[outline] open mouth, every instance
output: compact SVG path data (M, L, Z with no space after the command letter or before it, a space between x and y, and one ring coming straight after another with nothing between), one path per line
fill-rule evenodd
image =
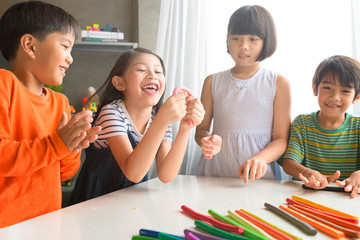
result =
M327 107L332 108L340 108L340 106L338 105L329 104L325 104Z
M68 69L65 67L61 67L60 65L60 71L64 73L66 73L64 72Z
M157 84L151 83L152 84L148 84L142 87L142 90L146 93L150 95L153 95L157 93L159 89L159 86Z
M244 54L240 54L237 56L241 59L245 59L249 57L248 55Z

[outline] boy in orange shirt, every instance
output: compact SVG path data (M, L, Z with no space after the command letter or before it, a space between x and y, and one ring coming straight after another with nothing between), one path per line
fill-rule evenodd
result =
M72 62L71 51L74 41L80 36L80 27L76 20L69 14L62 9L47 3L35 1L16 3L6 11L0 20L0 48L3 56L9 61L10 71L0 69L0 219L0 228L8 226L61 208L61 182L70 179L77 171L80 165L80 150L86 147L97 138L97 134L100 128L91 128L92 117L90 111L84 111L74 115L70 120L70 107L67 99L64 95L43 87L43 84L61 85L65 72Z

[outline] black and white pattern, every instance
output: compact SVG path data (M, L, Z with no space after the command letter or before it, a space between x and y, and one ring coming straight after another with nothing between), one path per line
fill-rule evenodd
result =
M127 131L129 130L135 141L139 143L143 136L143 135L138 132L128 113L124 102L120 100L117 100L103 107L95 123L96 126L101 126L102 128L101 132L98 135L98 139L94 142L95 148L108 148L109 146L107 138L119 135L127 135ZM163 139L164 140L172 141L172 132L171 125L169 125L167 130ZM155 115L153 111L147 124L145 132L149 127Z

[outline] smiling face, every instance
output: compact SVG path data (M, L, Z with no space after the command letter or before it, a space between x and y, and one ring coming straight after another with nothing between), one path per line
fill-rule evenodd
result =
M73 62L73 59L71 55L71 51L74 43L75 38L74 34L70 33L63 34L59 32L50 33L43 41L38 40L34 43L35 59L35 63L33 66L33 74L37 81L42 84L57 85L61 84L65 76L65 72Z
M260 55L262 51L263 45L263 40L259 37L255 35L228 35L228 40L229 52L231 56L235 62L237 66L242 67L250 67L259 64L257 60Z
M119 78L121 86L118 90L123 91L125 98L125 104L128 106L136 104L139 107L152 107L156 105L159 101L165 90L165 79L162 66L159 59L154 55L145 53L141 53L131 62L123 77Z
M328 72L323 78L318 86L317 93L314 83L313 86L314 95L318 97L318 102L320 109L319 117L323 119L334 120L339 119L339 120L344 119L345 113L351 104L355 103L359 100L360 96L355 97L355 91L354 87L348 86L342 86L338 78L338 75L334 75Z

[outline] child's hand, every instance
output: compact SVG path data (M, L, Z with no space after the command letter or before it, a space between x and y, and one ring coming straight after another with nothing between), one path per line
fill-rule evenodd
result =
M353 173L352 173L350 177L342 181L336 181L336 184L341 187L344 187L344 189L346 192L350 192L351 190L351 197L354 198L360 193L360 170Z
M98 127L93 127L87 130L86 133L86 137L80 143L78 147L78 151L79 150L89 147L90 143L94 142L98 137L98 134L101 130L101 126L96 126Z
M337 171L332 175L328 176L326 176L317 171L307 168L303 171L304 172L299 174L299 178L303 181L306 186L311 188L318 189L322 189L326 187L329 183L331 183L340 177L340 173L341 172Z
M158 112L156 116L164 121L165 121L166 126L174 122L181 120L186 114L186 108L185 93L180 93L169 97L161 107Z
M91 123L93 120L91 111L83 111L76 114L72 117L67 124L67 116L63 111L60 122L56 130L59 135L68 149L72 152L79 152L82 146L81 143L87 136L87 132L91 127ZM84 146L89 144L86 141L83 145ZM91 131L91 136L94 133ZM94 136L90 137L93 138Z
M211 159L212 157L220 152L222 143L222 139L220 136L216 135L212 135L212 136L205 137L201 139L201 143L202 153L203 154L205 159Z
M186 99L186 111L187 111L186 115L182 120L181 122L183 125L191 128L200 124L202 121L204 117L205 113L205 111L202 104L199 99L195 98L195 100L192 96L188 96ZM191 121L188 120L192 119L191 120Z
M266 172L267 168L267 165L265 161L260 159L248 159L242 164L241 165L238 170L238 174L241 179L244 179L244 183L247 184L248 182L249 176L251 180L253 180L258 179L264 176Z

